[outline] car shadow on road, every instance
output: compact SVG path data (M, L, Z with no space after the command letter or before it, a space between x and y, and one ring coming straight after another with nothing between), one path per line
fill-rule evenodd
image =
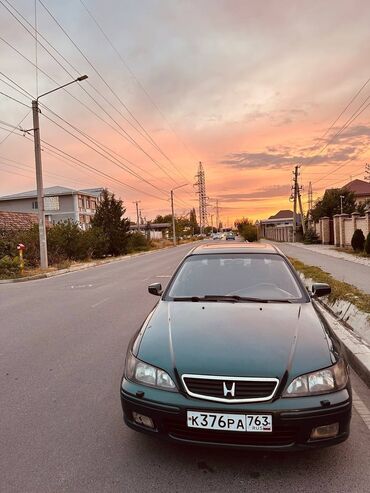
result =
M312 450L304 450L296 452L280 452L250 451L178 444L169 442L145 435L138 435L133 443L138 449L141 459L141 463L157 461L164 463L175 472L180 471L196 482L195 470L202 475L218 476L229 481L229 485L234 482L236 477L242 483L260 479L269 481L273 483L283 479L287 481L294 481L307 475L308 470L313 474L323 478L328 466L332 467L333 449L328 448ZM341 444L335 448L338 460L347 445Z

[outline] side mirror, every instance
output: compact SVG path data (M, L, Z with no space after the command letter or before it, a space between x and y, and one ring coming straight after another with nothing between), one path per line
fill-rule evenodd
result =
M312 295L315 297L320 297L328 295L331 293L331 288L328 284L324 283L314 283L312 286Z
M162 292L162 287L160 283L153 283L148 286L148 292L153 295L160 296L161 296Z

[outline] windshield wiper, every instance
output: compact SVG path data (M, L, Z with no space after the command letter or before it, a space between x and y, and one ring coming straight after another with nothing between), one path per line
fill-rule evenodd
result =
M291 303L292 301L288 299L263 299L251 297L247 297L236 295L206 295L201 297L197 296L183 297L177 297L173 298L173 301L188 301L195 302L210 301L216 302L220 301L239 302L246 302L267 303L274 302Z
M184 297L177 297L173 298L173 301L183 301L200 302L205 301L216 302L220 301L239 302L260 302L264 303L268 301L256 298L247 297L243 297L236 295L206 295L199 297L200 296Z

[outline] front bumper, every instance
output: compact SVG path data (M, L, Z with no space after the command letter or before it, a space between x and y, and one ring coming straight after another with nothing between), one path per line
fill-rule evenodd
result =
M284 450L305 449L335 445L347 439L349 435L351 412L351 395L347 389L325 396L279 399L272 402L227 405L220 403L191 398L183 394L163 391L134 384L124 379L121 388L121 400L125 423L134 430L178 442L210 446L251 449ZM272 433L257 433L196 429L187 427L187 410L223 413L250 414L272 414L273 429ZM339 423L339 434L333 438L310 441L311 429L328 424ZM133 419L133 411L149 417L154 421L155 429L136 424ZM327 401L325 407L321 404L323 400Z

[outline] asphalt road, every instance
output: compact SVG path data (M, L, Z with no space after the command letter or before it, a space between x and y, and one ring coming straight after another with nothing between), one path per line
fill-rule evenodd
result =
M332 449L282 454L252 453L174 445L139 434L125 427L122 420L119 396L119 386L127 343L157 299L145 292L147 284L158 280L165 282L189 247L181 246L176 249L163 251L58 277L25 283L0 284L0 491L29 493L90 492L263 492L269 491L300 492L369 492L370 431L354 409L352 433L348 441ZM354 388L365 404L370 408L369 391L354 373Z
M298 246L294 246L290 244L282 243L275 243L278 248L282 250L284 254L297 259L308 265L313 265L319 267L330 274L338 280L346 282L357 287L365 292L370 293L370 267L354 262L307 250Z

